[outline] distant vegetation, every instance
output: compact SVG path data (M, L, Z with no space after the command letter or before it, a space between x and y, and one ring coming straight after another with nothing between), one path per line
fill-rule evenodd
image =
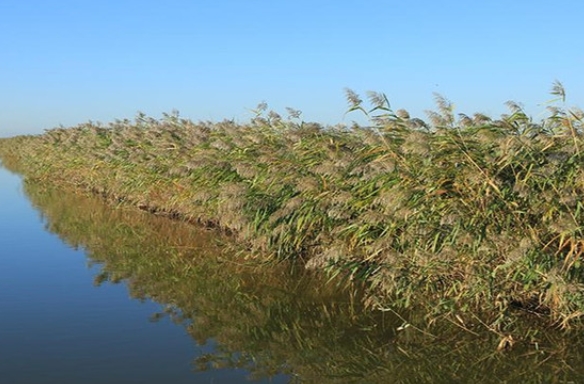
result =
M231 234L249 258L295 260L309 268L325 269L335 281L359 281L365 284L367 306L404 315L410 310L423 312L425 325L447 320L469 331L483 326L501 335L501 348L511 345L516 316L529 313L538 323L582 330L584 309L584 202L583 111L564 108L565 93L558 82L551 92L557 97L547 118L535 123L517 103L507 103L511 113L494 120L481 114L456 116L449 101L437 95L437 112L429 112L429 122L411 118L405 110L393 111L383 94L369 93L370 108L353 91L346 91L351 111L361 110L371 118L371 127L327 127L298 121L299 113L290 109L292 119L285 119L261 106L249 124L193 122L170 113L159 120L140 115L133 121L123 120L104 125L91 122L67 129L57 128L38 136L22 136L0 140L0 155L6 165L23 173L31 180L69 184L155 212L224 229Z

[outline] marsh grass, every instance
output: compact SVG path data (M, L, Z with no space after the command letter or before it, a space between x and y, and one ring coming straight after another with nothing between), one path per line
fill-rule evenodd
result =
M516 102L507 104L511 112L495 120L481 114L455 115L451 102L437 95L437 111L428 112L430 123L411 117L405 109L394 112L384 94L369 93L370 108L353 91L348 91L349 110L365 112L372 120L372 127L325 127L312 123L297 122L266 111L266 106L257 109L257 115L249 124L237 124L231 121L194 123L173 113L156 120L139 114L134 121L122 120L105 125L91 122L67 129L57 128L38 136L23 136L0 140L0 153L5 164L36 181L70 184L154 212L224 229L239 243L237 249L250 258L295 260L309 268L326 269L334 282L364 282L367 294L365 300L369 307L403 314L414 309L426 314L420 326L446 321L468 328L483 326L504 338L513 329L517 316L534 316L541 324L581 330L584 311L583 226L584 159L582 155L583 112L565 107L565 92L558 82L551 91L558 99L549 105L550 116L535 123Z

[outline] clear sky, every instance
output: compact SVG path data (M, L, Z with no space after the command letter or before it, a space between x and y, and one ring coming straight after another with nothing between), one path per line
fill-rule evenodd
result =
M192 120L249 119L249 110L264 100L276 111L284 113L287 106L302 110L304 120L331 124L361 119L357 114L344 115L347 106L343 89L348 87L363 95L368 89L387 93L394 109L404 108L417 117L426 118L423 110L434 109L433 92L438 92L454 102L458 113L484 112L494 117L506 111L503 103L510 99L521 102L536 117L543 111L554 79L562 82L568 93L568 105L584 106L584 2L573 0L465 0L420 1L270 0L98 0L0 0L0 137L20 133L37 133L60 124L68 126L91 120L105 122L118 118L133 118L139 110L155 117L175 109Z

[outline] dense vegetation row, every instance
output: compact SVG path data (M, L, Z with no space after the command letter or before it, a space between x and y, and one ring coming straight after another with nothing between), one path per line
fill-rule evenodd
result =
M509 103L511 113L495 121L481 114L456 116L449 101L438 97L438 112L430 112L430 124L410 117L405 110L393 112L383 95L371 93L372 127L328 127L285 120L274 113L260 113L249 124L192 122L172 113L159 120L139 115L134 121L124 120L104 125L91 122L67 129L57 128L38 136L23 136L0 140L0 153L5 164L15 167L31 179L71 184L157 212L163 212L228 230L251 257L299 260L310 268L326 268L334 277L363 281L367 287L367 303L376 308L402 313L407 308L423 310L428 324L445 318L467 328L481 324L497 332L509 329L516 313L533 313L545 322L566 328L581 327L584 312L583 231L584 158L582 154L582 111L553 107L549 117L535 124L516 103ZM364 109L363 102L353 92L348 92L351 110ZM563 99L563 89L557 83L553 92Z

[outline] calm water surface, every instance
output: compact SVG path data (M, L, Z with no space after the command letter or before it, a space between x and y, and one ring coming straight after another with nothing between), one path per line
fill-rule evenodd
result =
M174 383L219 383L248 382L249 371L237 369L215 370L196 372L192 359L214 350L214 342L199 347L183 328L176 325L167 317L153 323L151 316L161 311L161 305L147 298L140 300L131 297L125 284L108 284L94 285L94 278L103 268L99 265L90 266L84 248L71 246L47 230L47 219L40 210L32 207L23 190L20 177L0 169L0 383ZM288 382L287 377L276 377L266 382L278 383Z
M533 339L538 343L519 342L511 352L495 352L499 337L488 332L475 336L456 327L431 330L437 338L403 326L403 320L387 313L364 311L356 292L342 292L306 273L286 266L257 266L225 250L226 239L213 233L120 206L105 205L102 200L23 181L0 167L0 384L37 383L287 383L514 383L584 383L584 336L544 332Z

